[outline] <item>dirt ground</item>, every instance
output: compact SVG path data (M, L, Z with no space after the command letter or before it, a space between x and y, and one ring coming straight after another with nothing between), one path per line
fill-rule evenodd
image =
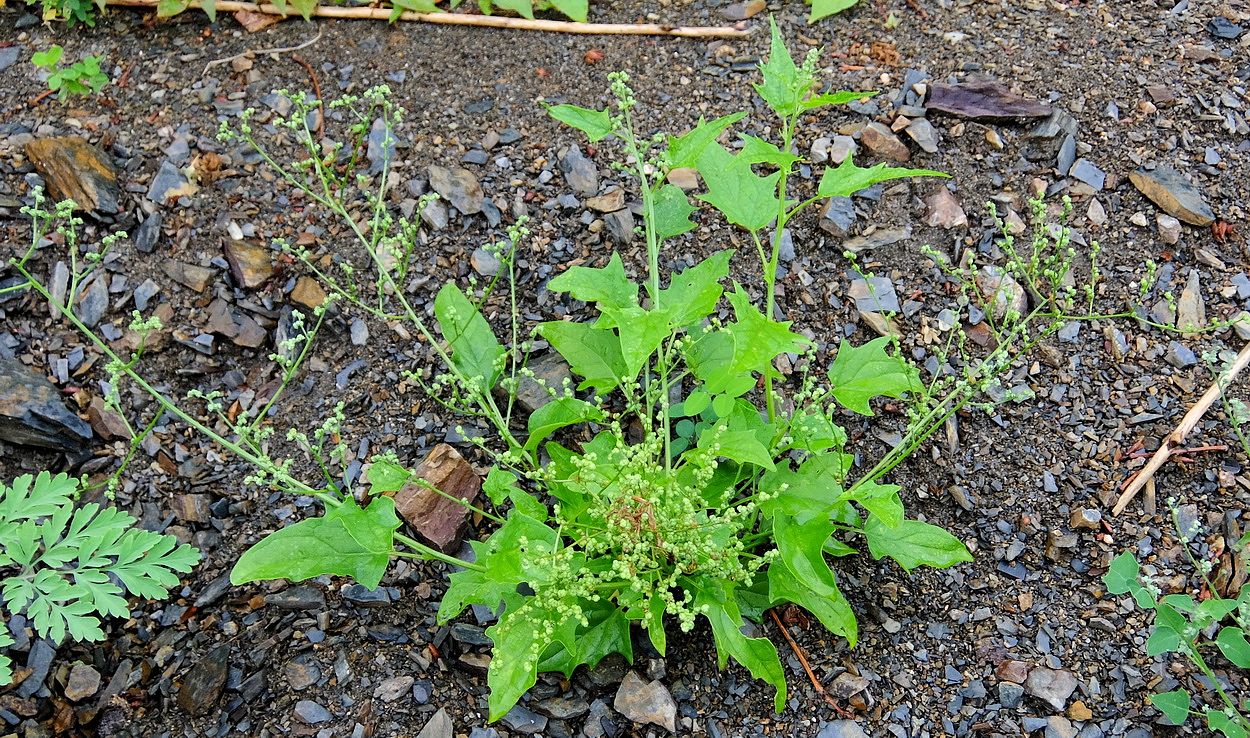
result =
M93 30L26 25L27 7L13 2L0 9L0 48L20 47L20 59L0 77L0 246L6 258L29 241L29 223L17 211L36 175L22 148L30 138L75 133L101 145L118 163L125 202L117 223L131 231L151 212L163 212L163 230L151 254L124 242L107 269L125 277L102 322L125 328L135 286L151 278L173 310L174 339L144 363L144 372L173 391L258 388L274 375L268 346L249 350L219 339L209 354L191 348L215 297L248 309L269 330L288 308L295 267L256 293L234 288L221 254L234 229L258 244L312 227L284 183L214 138L219 125L278 89L309 89L306 60L326 97L386 83L409 114L400 136L396 206L424 184L427 166L461 164L474 173L503 219L455 215L442 229L428 227L419 261L429 271L413 297L427 307L443 281L469 277L473 250L497 237L521 208L533 219L521 266L523 315L537 322L577 308L543 289L569 263L602 263L612 249L596 213L558 201L570 191L557 165L560 150L576 142L598 163L603 185L623 179L607 166L619 153L611 143L594 149L544 116L540 101L605 105L610 71L631 74L642 132L682 132L699 119L750 109L742 131L767 136L772 122L751 87L767 45L767 11L744 22L755 33L743 40L576 36L406 24L292 20L251 35L225 16L212 26L198 13L159 22L133 11L111 11ZM1208 368L1183 354L1240 349L1242 340L1231 330L1182 337L1125 320L1087 323L1018 365L1003 385L1030 388L1034 398L958 418L957 433L933 441L893 475L910 512L949 529L972 548L976 561L950 570L911 573L862 555L838 570L863 630L855 650L814 623L789 626L812 668L868 736L1096 736L1206 735L1200 723L1166 728L1148 695L1195 682L1187 663L1144 656L1149 621L1104 593L1100 578L1112 555L1132 549L1166 575L1189 574L1163 501L1173 497L1208 528L1203 555L1243 521L1250 488L1245 462L1218 407L1200 426L1192 441L1230 448L1164 468L1152 498L1111 517L1116 488L1141 460L1127 457L1138 440L1153 450L1212 380ZM1219 218L1246 232L1250 34L1228 41L1207 30L1213 17L1250 18L1245 2L973 0L868 0L838 17L809 26L796 2L769 5L792 48L823 47L821 77L833 89L880 90L871 108L822 111L803 120L798 150L890 114L910 71L931 82L991 78L1069 113L1079 124L1076 154L1107 174L1098 190L1054 170L1058 142L1030 137L1031 121L978 122L929 113L939 139L936 154L911 146L911 165L948 171L969 224L948 229L927 224L934 181L906 182L857 201L852 237L910 225L910 237L860 256L916 308L899 317L905 351L923 365L933 352L922 332L950 302L944 279L918 251L925 243L948 253L988 245L985 202L1018 208L1038 179L1054 201L1069 193L1079 245L1101 244L1100 310L1117 313L1132 302L1147 259L1164 264L1165 288L1179 293L1196 270L1208 319L1227 318L1250 305L1243 241L1187 226L1176 244L1165 243L1154 206L1127 179L1142 164L1167 163L1194 180ZM332 577L297 585L228 587L227 571L246 546L313 504L244 485L245 468L172 421L156 432L164 460L143 452L118 500L151 527L168 529L200 545L206 558L168 603L136 602L132 621L112 623L106 643L60 646L46 687L23 701L0 690L0 735L219 736L439 736L425 726L440 709L451 717L455 735L660 735L662 728L635 724L609 709L626 665L612 662L568 682L544 676L522 705L534 715L486 727L482 628L468 615L454 628L433 620L447 574L443 566L394 564L381 602ZM353 313L331 319L305 375L283 403L278 423L311 428L339 400L347 401L346 433L360 458L386 448L415 463L457 423L397 378L420 355L386 326L369 321L366 345L351 342ZM666 659L637 647L636 671L663 684L677 703L680 734L858 737L813 689L773 622L764 625L786 662L792 700L781 715L771 711L771 691L739 668L717 671L709 633L672 634ZM856 313L842 239L822 230L814 211L795 225L780 308L824 345L876 336ZM1 304L0 348L51 377L83 339L34 299ZM113 83L98 97L27 104L44 89L28 56L56 41L70 58L103 53ZM171 205L146 199L151 179L181 140L189 157L215 152L235 171ZM592 3L593 21L726 25L723 2ZM85 455L50 454L0 443L0 477L49 467L105 471L122 445L97 438ZM707 211L700 228L663 255L669 267L745 243ZM1058 705L1013 691L1012 662L1072 674L1077 688ZM63 699L67 668L86 661L118 687L103 703ZM177 697L187 682L225 662L226 682L212 705L191 715ZM845 419L865 458L878 454L902 420L888 415L878 420ZM216 277L202 294L172 280L161 267L167 259L213 268ZM251 64L206 64L247 51L297 46L316 38L300 51L257 55ZM207 495L207 516L182 515L185 495ZM505 134L479 164L464 162L490 133ZM316 244L329 252L347 247L343 235L329 228ZM1073 527L1078 508L1102 511L1095 529ZM413 688L389 702L383 685L409 675ZM1221 671L1241 698L1250 697L1245 674ZM97 389L98 367L61 385ZM636 271L646 253L638 241L620 248ZM59 257L50 247L36 261L45 275ZM331 715L309 724L307 700ZM821 168L814 166L799 190L811 192ZM738 278L759 281L744 261ZM152 408L136 395L136 416Z

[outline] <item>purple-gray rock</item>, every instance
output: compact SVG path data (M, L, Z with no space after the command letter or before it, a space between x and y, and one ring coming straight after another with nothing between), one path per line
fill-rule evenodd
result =
M1052 114L1052 107L1044 102L1014 94L1006 86L996 82L968 82L953 84L936 83L931 85L926 105L928 109L975 120L993 120L1017 118L1045 118Z
M431 188L463 214L473 214L481 212L484 198L484 194L478 179L472 172L460 167L445 167L432 165L427 169Z
M597 194L599 183L599 173L596 164L583 154L579 146L575 144L560 152L558 162L568 184L577 194L584 196L592 196Z
M659 681L647 682L633 671L629 671L623 679L614 699L613 708L635 723L656 725L664 728L671 732L676 732L676 704L666 687Z
M58 388L47 379L14 359L0 358L0 439L10 443L73 452L81 451L92 438L92 430L89 424L68 409L61 398Z

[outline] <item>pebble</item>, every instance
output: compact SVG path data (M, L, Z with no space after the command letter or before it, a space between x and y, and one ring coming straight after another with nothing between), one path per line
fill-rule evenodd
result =
M979 270L976 279L977 285L982 295L993 296L992 314L995 320L1002 320L1010 310L1024 316L1028 306L1028 300L1025 291L1013 277L1004 273L996 266L986 265Z
M618 712L635 723L656 725L664 728L671 732L676 732L676 704L667 688L659 681L647 682L631 670L625 676L617 692L612 706Z
M428 721L417 736L417 738L454 738L455 733L453 720L447 713L445 709L440 708ZM473 735L477 735L477 729L475 729Z
M470 260L472 268L480 275L488 277L492 277L498 274L501 267L501 263L497 256L488 250L480 247L474 250L471 255Z
M310 310L317 308L325 301L327 296L324 290L316 279L306 274L298 278L290 295L291 301L298 305Z
M588 198L585 202L586 206L591 209L600 212L611 212L619 210L625 207L625 191L619 188L614 188L603 194Z
M407 675L400 675L383 680L373 691L373 696L387 703L393 702L409 694L415 681L414 677Z
M605 214L604 220L608 233L614 244L621 246L629 244L635 236L634 216L629 209L624 209Z
M194 194L199 190L174 163L166 160L160 166L149 187L147 198L159 204L166 204L169 200Z
M1077 687L1077 680L1071 671L1051 669L1046 667L1037 667L1031 670L1025 682L1025 689L1028 694L1049 704L1053 709L1061 712L1064 708L1067 700Z
M941 187L925 200L929 210L927 224L932 227L939 227L949 229L964 227L968 225L967 217L957 198L947 188Z
M101 681L101 675L97 670L87 664L75 663L69 672L64 692L66 698L73 702L77 702L93 695L98 691Z
M839 165L846 159L855 155L858 150L858 145L853 137L845 135L839 135L834 137L828 152L829 160L832 164Z
M461 167L446 167L431 165L427 171L431 188L460 212L464 214L474 214L482 211L484 194L477 177L471 172Z
M96 327L107 312L110 305L107 275L100 272L81 292L74 311L81 321L89 327Z
M1178 219L1163 213L1159 213L1156 217L1156 223L1159 236L1161 241L1166 244L1173 245L1178 243L1182 234L1182 227L1181 223Z
M141 223L132 236L133 243L138 250L143 253L150 253L154 251L160 237L163 217L159 210L150 215Z
M1024 687L1017 683L1004 681L998 684L998 697L1000 702L1005 708L1012 709L1017 707L1021 704L1024 694Z
M547 727L549 721L546 717L520 705L516 705L502 718L502 722L510 729L519 733L528 734L542 733Z
M844 250L856 253L898 243L911 238L913 228L909 225L901 228L879 229L871 233L847 240L841 245Z
M270 249L261 245L244 241L229 240L223 244L223 253L236 284L246 290L254 290L265 284L273 275L274 271Z
M283 591L266 595L265 600L266 605L288 610L323 610L327 606L324 594L319 588L309 585L295 585Z
M844 238L848 235L856 220L856 214L852 197L831 197L823 207L821 211L819 223L821 230L838 238Z
M1186 284L1176 304L1176 327L1184 333L1193 333L1202 329L1206 324L1205 304L1201 291L1201 273L1196 269L1191 269L1187 278Z
M867 734L859 724L852 720L836 720L823 725L815 738L868 738Z
M284 667L284 675L291 688L297 691L302 691L316 684L322 675L319 666L314 663L306 663L301 660L291 660Z
M874 121L865 128L861 135L861 143L871 152L877 156L897 162L908 162L911 157L910 149L884 124Z
M378 117L373 121L367 138L366 155L370 163L368 174L378 174L390 166L396 155L397 136L383 117Z
M367 323L362 319L357 317L352 320L350 327L350 339L352 344L356 346L367 346L370 335Z
M914 120L904 129L908 136L924 151L928 153L938 153L940 143L936 129L927 119L921 118Z
M953 84L937 83L930 85L926 108L973 120L992 120L1010 118L1049 118L1053 111L1049 104L1012 93L1006 86L995 82L969 82Z
M1100 510L1078 507L1071 512L1069 520L1070 526L1075 529L1099 530L1101 527L1102 515Z
M1130 173L1129 177L1134 186L1166 213L1186 223L1201 227L1210 226L1214 221L1214 214L1206 203L1199 189L1187 180L1175 169L1167 165L1161 165L1152 170L1142 168Z
M1177 341L1170 341L1165 356L1165 360L1174 367L1179 368L1185 368L1197 364L1198 358L1192 350Z
M585 156L579 146L575 144L561 151L558 158L559 166L565 177L567 184L573 189L576 194L583 196L593 196L598 192L599 182L599 171L594 162Z
M901 311L901 306L894 286L891 280L885 277L874 276L867 279L854 279L849 286L848 295L855 300L856 309L862 312L897 313Z
M470 513L466 507L415 482L406 485L394 495L396 511L413 529L422 541L446 553L455 553L467 526ZM414 474L447 495L471 502L478 498L481 488L481 479L455 448L447 444L438 444L427 456L423 462L414 469Z
M1082 158L1074 162L1067 174L1086 184L1095 190L1098 191L1103 189L1106 181L1106 174L1099 168L1087 159Z
M164 273L176 282L198 293L204 292L214 277L216 273L213 269L167 259L161 261L161 268Z
M317 702L305 699L296 702L294 709L295 715L303 722L310 725L315 725L326 722L332 719L332 715L328 709Z
M446 205L440 200L435 200L428 203L421 213L421 219L427 226L436 231L445 229L449 223L449 214Z
M178 705L184 710L193 715L204 715L215 707L220 699L227 678L230 647L227 643L215 648L198 661L193 664L184 677L177 698Z

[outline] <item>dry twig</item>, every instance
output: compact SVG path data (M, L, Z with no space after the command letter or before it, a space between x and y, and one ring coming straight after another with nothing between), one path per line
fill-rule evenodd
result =
M457 25L595 35L655 35L708 38L738 38L748 36L748 31L730 27L690 27L659 24L605 24L495 16L472 15L461 13L421 13L406 11L399 15L400 20L446 25ZM318 6L312 10L312 16L332 18L390 20L393 13L389 8ZM286 15L276 5L228 0L218 0L216 10L221 13L231 13L241 11L273 15ZM156 9L157 0L109 0L109 5ZM200 8L200 0L191 0L189 8Z
M769 613L795 654L817 693L835 710L840 717L848 719L853 717L850 713L840 706L834 698L828 694L810 666L804 654L774 609L770 609Z
M249 50L227 57L214 60L207 63L202 72L202 76L215 66L228 63L241 58L260 55L277 54L299 51L310 46L320 40L323 32L319 29L314 37L296 46L274 48L255 50ZM123 0L119 2L115 0L109 0L109 5L145 6L149 4L144 0ZM218 7L223 5L219 2Z
M1183 445L1187 437L1201 420L1205 413L1250 362L1250 342L1239 353L1227 371L1221 373L1196 403L1187 412L1177 427L1163 442L1147 464L1133 477L1131 482L1120 496L1112 512L1115 516L1120 514L1154 475L1157 471L1171 456L1188 451L1192 452L1205 449L1185 449Z
M291 59L303 67L310 79L316 97L318 102L318 112L317 135L319 142L325 138L325 107L320 86L316 73L311 64L298 54L291 54Z

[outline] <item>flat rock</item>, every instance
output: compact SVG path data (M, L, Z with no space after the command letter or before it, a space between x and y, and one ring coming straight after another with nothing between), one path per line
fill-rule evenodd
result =
M290 297L293 302L308 309L315 309L325 302L327 296L324 290L315 278L306 275L300 277L292 290Z
M10 443L73 452L81 451L92 439L92 427L67 408L57 387L42 375L27 367L17 360L0 358L0 439Z
M535 357L531 357L525 366L533 372L533 377L525 376L519 380L516 393L516 400L519 407L527 413L531 413L549 402L553 399L548 389L561 392L567 383L571 383L573 378L568 363L555 351L547 351Z
M412 481L394 494L396 509L422 541L445 553L454 553L459 547L470 513L467 508L423 485ZM473 503L478 498L481 488L481 479L455 448L447 444L438 444L414 471L414 475L446 494Z
M822 726L820 730L817 734L816 738L868 738L867 734L859 724L852 720L836 720Z
M855 301L856 309L862 312L874 312L897 313L901 311L900 303L894 286L891 280L885 277L876 276L865 279L856 279L851 282L848 293Z
M880 157L899 162L908 162L912 155L907 147L887 126L875 121L866 126L861 135L861 143L871 152Z
M820 214L819 225L821 230L837 238L844 238L848 235L856 220L856 211L851 197L831 197L823 207Z
M588 198L585 202L586 206L591 209L596 211L605 213L620 210L625 207L625 191L619 188L614 188L603 194Z
M173 280L194 291L200 293L204 292L214 277L215 273L213 269L171 260L161 260L161 270Z
M454 734L454 724L452 719L447 713L445 709L440 708L429 720L418 734L417 738L453 738Z
M631 670L625 676L616 694L613 704L614 709L633 722L641 724L653 724L664 728L671 732L676 733L676 704L668 690L660 681L647 682Z
M415 681L414 677L407 675L400 675L383 680L373 691L373 697L387 703L395 702L409 693Z
M300 700L295 705L294 710L295 714L300 720L309 725L315 725L329 721L333 717L329 710L321 704L311 700Z
M1026 313L1028 306L1027 294L1022 286L1012 277L993 265L985 265L979 271L976 278L976 285L996 321L1000 321L1011 311L1022 316Z
M231 275L239 286L245 289L253 290L260 287L273 276L274 271L270 250L265 246L244 241L227 241L223 247L223 253L230 268Z
M611 241L618 246L628 245L634 238L634 217L632 212L627 208L604 214L604 222Z
M164 204L171 200L195 194L198 189L175 164L167 160L161 164L150 185L147 195L150 200L160 204Z
M110 304L108 282L109 278L107 273L101 272L93 276L85 287L81 287L74 306L74 311L80 320L89 327L95 327L101 320L107 312Z
M1174 245L1178 243L1182 234L1182 226L1180 220L1172 216L1165 213L1158 213L1156 217L1156 225L1160 239L1164 244Z
M227 677L230 645L224 644L215 648L192 666L185 676L177 697L177 703L184 710L193 715L204 715L215 707L220 699Z
M153 253L160 237L163 217L159 210L149 216L141 223L132 236L132 240L136 248L143 253Z
M1196 269L1190 269L1186 284L1176 304L1176 327L1184 333L1192 333L1200 331L1206 325L1205 304L1201 291L1201 273Z
M395 157L397 140L394 131L383 117L378 117L373 121L367 140L366 156L370 162L368 174L379 174L392 163Z
M901 228L885 229L879 229L870 234L863 235L846 241L842 245L842 249L856 253L894 244L910 238L912 234L912 229L909 225Z
M106 440L121 439L127 439L131 437L130 429L118 414L106 404L103 397L96 395L92 397L88 409L88 420L91 426L100 437Z
M598 169L594 162L583 154L579 146L571 145L559 153L558 164L565 177L567 183L577 195L592 196L598 192L599 174Z
M45 181L50 195L59 200L69 199L74 201L78 209L106 214L115 214L121 211L121 192L117 179L117 171L111 159L100 149L78 136L63 136L31 140L25 147L26 154Z
M936 129L927 119L922 118L911 121L904 131L924 151L928 153L937 153L939 149L939 138Z
M546 729L548 722L547 718L521 705L516 705L500 720L512 731L523 734L535 734L540 733Z
M1072 672L1065 670L1056 670L1043 667L1037 667L1031 670L1025 682L1025 690L1028 694L1045 702L1058 712L1063 710L1067 700L1077 687L1077 681L1075 676Z
M975 120L995 120L1017 118L1044 118L1052 115L1052 106L1039 100L1024 97L1011 92L1006 86L995 82L968 82L953 84L935 83L930 86L928 99L925 104L928 109Z
M1136 170L1129 175L1130 180L1139 191L1166 213L1186 223L1201 227L1207 227L1216 220L1214 214L1205 201L1199 189L1188 181L1175 169L1166 165L1161 165L1152 170L1142 169Z
M968 226L968 220L965 212L956 197L950 191L943 187L924 200L929 209L927 221L928 226L950 229Z
M1070 176L1088 185L1095 190L1102 190L1105 184L1106 178L1106 173L1087 159L1082 158L1075 161L1068 172Z
M476 176L468 170L461 167L446 167L431 165L427 170L431 187L442 197L463 214L474 214L482 211L484 198L484 193Z
M66 682L64 693L66 698L72 702L77 702L93 695L99 690L101 679L100 673L92 667L83 663L75 663L71 669Z

